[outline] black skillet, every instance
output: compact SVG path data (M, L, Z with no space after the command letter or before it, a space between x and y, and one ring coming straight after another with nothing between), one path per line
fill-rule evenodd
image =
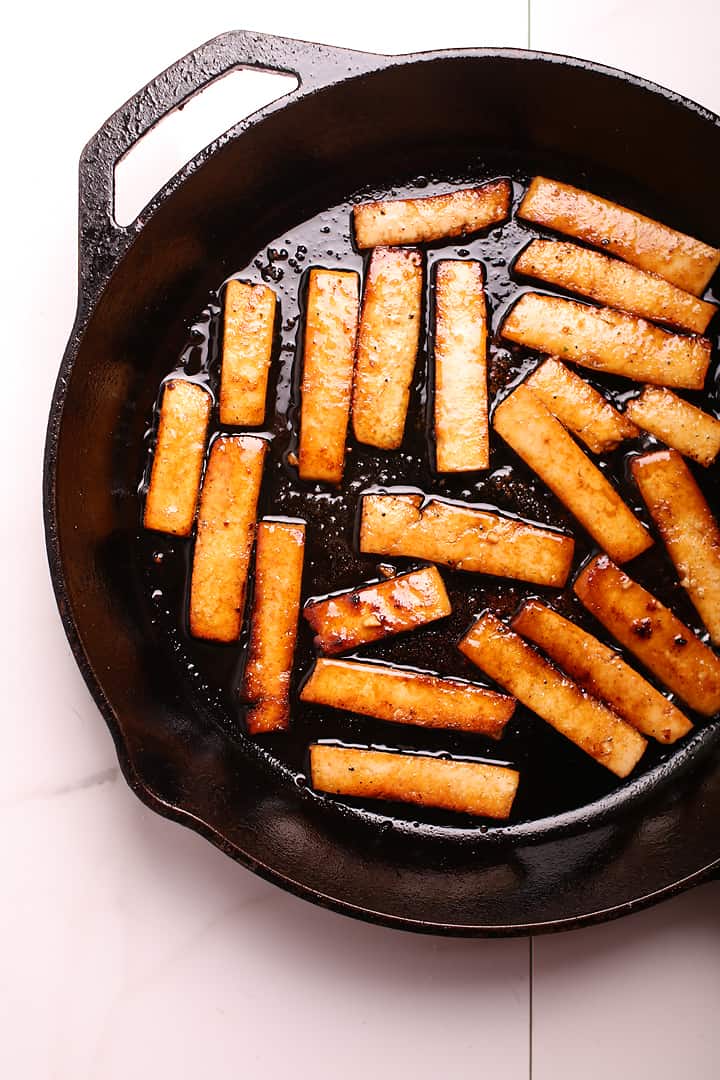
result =
M358 193L402 191L506 173L519 181L537 170L595 187L714 244L720 243L715 207L720 135L718 118L675 94L620 72L568 58L513 50L470 50L396 57L376 56L240 31L216 38L169 68L112 116L83 151L80 168L80 263L78 311L59 375L49 421L44 484L47 548L58 605L76 660L113 734L123 772L132 788L151 808L195 829L253 871L316 903L383 924L438 934L503 935L564 929L621 915L708 879L720 862L720 726L712 721L673 753L651 757L637 777L620 785L597 779L599 768L529 717L520 717L509 742L488 755L527 763L532 779L517 819L500 827L430 815L414 821L405 809L344 807L313 796L303 784L300 745L304 736L337 737L341 729L325 716L299 715L296 742L250 745L230 696L212 682L235 663L205 647L198 653L175 628L187 553L183 544L144 539L139 528L138 484L147 456L146 430L160 383L181 356L199 378L215 359L217 315L207 300L227 277L246 268L250 276L278 276L273 240L291 239L287 259L296 259L302 236L310 238L305 262L361 264L349 245L347 200ZM297 74L298 89L227 132L180 171L127 229L113 219L113 166L152 125L222 73L239 65ZM290 411L276 418L275 468L265 511L313 504L309 492L293 491L284 462L296 389L282 373L292 371L293 302L303 278L282 265L284 308L278 348L285 359L276 389ZM562 527L570 523L521 468L501 457L492 501ZM357 476L366 481L432 484L417 433L409 433L408 469L394 472L386 460L357 458ZM506 269L491 270L504 242L493 234L466 246L489 266L495 322L509 295ZM372 563L354 563L346 513L344 548L331 536L326 561L341 586L372 572ZM406 736L368 728L349 718L348 741L441 749ZM493 599L507 611L522 594L487 580L470 593L462 617ZM494 346L494 389L501 394L527 360ZM441 668L467 674L441 634L426 645ZM649 562L644 573L674 603L683 604L666 572ZM312 557L312 581L330 582L317 546ZM488 750L457 739L450 749L475 756ZM401 646L388 657L415 662L423 658ZM414 391L419 416L426 396L422 377ZM462 496L437 482L434 491ZM171 603L157 603L162 584Z

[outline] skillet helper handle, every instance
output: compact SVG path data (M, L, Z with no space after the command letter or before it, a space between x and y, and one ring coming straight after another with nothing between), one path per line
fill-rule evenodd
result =
M170 112L180 107L214 80L234 69L246 67L297 76L298 84L285 98L298 97L343 78L382 67L390 58L248 31L234 31L216 37L173 64L139 91L108 119L88 143L81 156L79 171L79 278L81 303L91 304L100 284L130 240L143 227L142 214L128 227L120 227L114 218L114 177L116 164L144 134Z

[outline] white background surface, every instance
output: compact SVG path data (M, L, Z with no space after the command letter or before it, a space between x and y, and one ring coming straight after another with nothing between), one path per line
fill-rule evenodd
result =
M496 1080L636 1077L711 1079L720 1074L720 939L719 886L711 885L617 924L534 941L460 941L419 938L352 922L285 895L233 864L197 837L152 815L130 794L118 774L111 740L72 662L51 596L41 530L40 470L46 411L75 306L76 162L84 141L118 105L165 66L214 34L240 26L385 52L466 45L520 45L581 55L648 75L720 111L717 46L720 35L720 5L714 0L579 3L575 0L479 0L464 7L364 1L360 8L276 0L272 4L207 3L186 8L127 0L121 5L19 6L5 21L2 99L6 157L3 167L4 392L0 400L3 480L3 684L0 816L2 977L0 981L0 1075L14 1080L231 1077L285 1078L492 1077Z

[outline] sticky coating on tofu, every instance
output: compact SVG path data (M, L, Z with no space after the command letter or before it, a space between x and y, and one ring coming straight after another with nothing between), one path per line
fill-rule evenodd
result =
M224 436L213 440L201 494L190 591L190 631L194 637L228 643L238 639L242 625L248 570L255 532L256 512L267 445L263 439L252 436Z
M633 458L631 465L632 474L665 545L676 570L680 584L684 588L708 631L714 644L720 644L720 529L708 503L684 460L676 450L668 449Z
M499 179L474 188L464 189L426 197L377 201L356 205L353 211L353 219L356 245L360 249L382 246L424 243L473 233L506 220L509 215L512 195L511 182L507 179Z
M300 604L306 527L304 522L263 520L258 524L255 559L253 599L247 660L241 688L241 698L248 706L245 718L248 731L252 734L288 729L290 719L290 682L293 668Z
M626 407L626 413L637 425L680 453L706 467L713 463L720 452L720 421L666 388L646 386L638 397L630 400Z
M313 743L310 748L311 783L315 790L337 795L404 802L502 820L509 816L520 778L518 771L507 767L479 762L451 760L414 754L380 751Z
M594 370L656 385L699 390L703 388L711 356L711 343L708 339L671 333L643 319L609 308L599 308L560 297L529 292L522 295L505 318L501 330L502 338L524 346Z
M434 389L434 428L437 471L441 473L483 470L489 468L489 441L487 375L487 309L484 290L484 272L481 264L475 260L442 260L437 264L435 278Z
M343 480L347 432L351 398L359 300L359 276L355 272L312 269L309 276L304 342L299 450L299 474L302 480L317 481L337 485Z
M623 719L645 735L665 744L673 743L693 729L691 722L674 704L624 661L618 652L608 647L591 634L538 600L529 598L510 622L512 629L539 647L582 688L604 702Z
M655 273L679 287L697 296L703 293L720 263L720 250L605 198L561 182L538 175L533 179L517 212L520 218L584 241L647 271Z
M499 738L515 707L513 699L476 684L442 677L417 670L361 661L319 658L301 690L301 700L361 714L394 723L472 732Z
M601 764L620 777L628 776L645 751L647 744L642 735L601 702L590 696L548 662L532 647L489 611L476 621L459 643L460 651L509 693Z
M525 381L525 385L530 388L554 416L595 454L601 454L616 448L624 440L637 437L640 433L636 425L623 414L617 411L604 396L579 375L554 358L547 358Z
M623 645L670 690L678 695L689 707L708 717L720 710L720 658L654 596L620 569L605 555L598 555L585 566L574 583L574 591L591 614Z
M458 570L513 578L561 588L568 578L574 550L574 539L556 531L475 507L433 499L420 494L366 494L361 500L360 550L364 553L425 559Z
M624 502L616 490L527 385L522 383L496 408L493 421L496 431L557 496L603 549L619 562L628 561L653 545L652 537Z
M220 422L225 425L257 427L265 422L267 387L271 360L276 306L276 296L273 290L262 284L250 284L236 280L227 282L224 300L224 322L219 403Z
M567 242L535 238L518 257L513 268L515 273L543 281L636 316L699 334L704 333L717 309L715 305L700 299L658 276L601 253Z
M376 248L372 253L365 280L362 310L358 332L352 402L352 424L355 437L359 442L387 450L397 449L403 441L411 386L416 364L422 312L423 259L420 250L404 248Z
M164 386L160 410L158 430L149 486L145 503L143 521L145 528L180 536L188 536L193 529L203 464L208 425L212 407L212 399L208 391L198 384L179 379L170 379Z
M306 604L303 613L306 620L315 633L314 643L317 650L327 655L334 655L399 633L406 632L449 615L451 607L443 581L436 567L425 567L344 593Z

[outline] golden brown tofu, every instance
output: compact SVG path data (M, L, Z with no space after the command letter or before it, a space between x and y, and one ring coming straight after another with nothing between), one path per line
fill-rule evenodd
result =
M356 245L361 249L391 245L402 245L429 242L473 233L506 220L509 214L512 191L509 179L501 179L480 186L427 197L369 202L355 206L353 213Z
M652 545L652 537L623 501L607 479L573 440L562 425L526 385L522 384L496 408L493 422L495 429L508 444L560 499L594 539L620 563L630 560Z
M241 689L241 698L247 704L246 723L250 734L287 729L290 720L289 691L293 665L299 614L305 538L305 524L297 521L261 521L257 530L253 601L247 662Z
M436 567L426 567L348 592L332 596L327 599L306 604L303 614L315 634L314 645L320 652L330 655L340 653L433 622L450 614L451 606L441 577Z
M618 653L538 600L527 600L512 621L512 628L538 646L581 687L608 705L623 719L644 734L666 744L672 743L692 730L692 724L677 707L634 670L627 665Z
M720 709L720 659L704 644L666 607L644 588L630 578L605 555L599 555L590 561L575 581L574 590L584 605L606 629L667 687L699 713L710 716Z
M514 263L515 272L549 283L634 315L696 333L704 333L717 308L656 275L603 254L571 243L535 238Z
M499 739L516 706L512 699L476 684L445 678L411 669L352 660L320 658L316 663L301 691L301 700L396 723L473 732Z
M553 415L594 453L600 454L616 448L623 440L639 436L639 429L607 401L604 396L578 375L554 358L548 358L524 381Z
M638 397L628 402L625 412L636 424L673 448L704 466L712 464L720 451L720 423L717 419L664 388L647 386Z
M707 502L685 462L677 451L670 449L634 458L631 467L633 476L663 540L683 586L715 643L720 645L720 529Z
M477 620L459 643L460 650L475 664L496 682L558 731L618 776L625 777L630 773L644 752L647 742L635 728L627 724L605 705L587 694L549 663L492 613L486 613Z
M497 819L505 819L509 816L519 781L519 772L509 768L477 762L457 761L425 756L320 744L312 744L310 750L311 784L316 790L332 794L372 799L399 801Z
M299 452L299 474L302 479L337 484L341 482L344 470L346 439L351 397L358 310L358 276L355 272L312 269L309 278L304 345Z
M639 318L608 308L598 308L559 297L525 292L515 304L502 325L501 334L505 339L591 369L650 383L690 389L702 389L710 360L711 344L707 339L673 334Z
M720 263L720 251L706 244L636 212L594 194L538 175L532 181L518 211L519 217L558 232L575 237L671 282L680 288L696 295L702 294Z
M378 248L373 251L366 276L361 317L358 333L352 403L352 420L355 437L359 442L389 450L398 449L403 439L411 385L416 363L421 317L423 274L423 257L419 250L394 248Z
M363 497L360 530L360 551L366 553L426 559L458 570L515 578L560 588L567 580L574 551L574 539L558 532L468 506L429 499L420 494L371 494Z
M262 284L254 285L231 279L226 288L224 306L224 320L219 407L220 422L227 425L258 426L264 424L268 378L271 360L276 303L276 296L272 289Z
M212 401L210 394L201 386L184 380L172 379L165 384L160 411L158 431L149 486L144 509L144 528L182 536L188 536L193 528Z
M255 533L256 511L267 444L263 439L251 436L218 437L212 444L200 499L197 534L193 560L190 601L190 631L194 637L221 642L233 642L239 637L243 616L248 568Z
M435 282L434 395L434 414L437 472L462 472L487 469L489 465L488 403L487 392L487 312L484 291L484 277L482 265L476 260L445 260L438 263Z

